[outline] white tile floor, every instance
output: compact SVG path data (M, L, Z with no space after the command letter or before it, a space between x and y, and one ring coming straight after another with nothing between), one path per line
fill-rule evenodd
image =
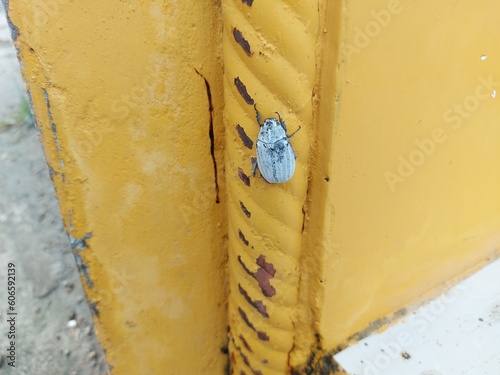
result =
M500 260L497 260L457 285L448 289L439 297L423 306L384 332L370 336L337 354L335 358L350 375L500 375Z

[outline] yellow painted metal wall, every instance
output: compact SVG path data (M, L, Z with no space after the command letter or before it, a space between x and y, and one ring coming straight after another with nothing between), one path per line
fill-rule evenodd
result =
M338 57L324 56L319 105L319 131L318 168L314 172L310 191L313 207L310 212L312 229L316 227L317 251L323 250L321 262L322 302L319 328L325 348L334 349L352 335L367 328L368 323L392 314L434 288L443 290L445 282L469 273L483 262L498 255L500 242L500 197L497 192L500 181L500 139L498 90L500 85L499 43L500 35L496 30L500 20L499 3L492 1L380 1L369 2L345 1L340 20L334 8L327 12L327 45L336 45L332 29L340 32ZM329 58L337 62L337 74L333 75Z
M223 373L228 358L221 350L226 344L226 218L223 171L222 86L221 82L220 33L208 32L220 28L220 9L216 4L196 1L175 2L161 1L104 2L100 1L32 1L10 2L9 17L18 30L16 42L23 65L23 74L31 94L46 156L59 200L62 215L82 272L82 278L89 300L93 303L98 334L113 374L190 374Z
M496 95L500 73L498 57L500 5L492 0L412 1L408 0L263 2L258 0L186 1L88 2L27 0L10 5L9 13L61 209L90 302L95 306L96 324L114 374L222 374L228 359L221 350L229 342L231 369L235 374L276 374L340 370L325 353L337 350L356 334L374 328L371 323L392 314L448 281L466 274L498 253L500 226L497 165L500 161L499 108ZM290 132L303 127L291 140L297 156L297 170L289 183L274 186L250 175L258 129L253 104L266 118L281 113Z

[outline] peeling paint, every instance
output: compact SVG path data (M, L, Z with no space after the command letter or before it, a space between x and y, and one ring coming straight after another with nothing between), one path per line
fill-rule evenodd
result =
M96 302L88 301L88 302L90 309L91 312L93 316L98 317L99 317L100 314L97 308L97 304Z
M10 18L9 13L9 0L2 0L2 2L4 6L6 12L6 16L9 27L11 31L11 36L13 41L17 41L16 40L19 35L19 30L17 26L15 26Z
M240 229L238 229L238 233L239 237L243 243L247 246L249 245L249 241L246 239L244 235Z
M239 284L238 283L239 291L240 293L249 304L253 307L265 318L269 318L269 314L267 313L267 309L263 302L260 300L252 300L249 295L247 291Z
M53 119L52 110L50 101L48 93L43 87L42 89L43 93L46 104L48 118L50 122L50 126L53 137L53 140L56 147L56 151L58 155L61 156L61 151L62 149L59 143L59 139L56 125ZM59 156L59 167L63 170L65 165L63 159ZM65 176L63 172L61 175L61 179L64 184L65 181Z
M247 104L252 105L255 103L253 99L248 93L246 87L239 78L240 77L236 77L234 80L234 83L238 91L243 98Z
M275 295L276 291L274 287L270 284L270 279L274 277L276 271L271 263L265 262L265 257L261 254L257 259L256 264L260 266L260 267L256 272L252 272L244 263L241 258L241 256L238 256L238 261L245 271L248 274L257 280L261 289L263 293L266 297L271 297Z
M253 353L253 351L249 345L247 341L243 336L244 335L240 334L239 337L240 340L247 350Z
M310 357L307 363L303 368L299 369L293 369L292 374L293 375L348 375L342 368L335 360L332 353L325 353L320 347L312 349Z
M251 138L247 135L243 127L238 124L235 127L243 143L243 145L250 149L254 148L253 147L253 142Z
M251 371L253 375L264 375L261 371L253 369L251 365L247 355L244 354L240 346L236 344L236 343L233 337L231 335L231 341L241 357L244 363ZM239 337L240 339L243 343L245 347L248 350L253 353L249 346L247 347L248 344L241 334ZM241 369L240 374L244 374L246 373L242 370Z
M240 206L243 212L247 217L248 218L252 217L251 216L251 212L249 211L248 210L244 204L240 200Z
M244 173L243 169L239 167L238 170L238 175L240 179L246 186L250 186L250 178Z
M233 28L233 36L235 40L242 48L248 56L251 56L252 54L249 42L244 38L242 33L239 29Z
M265 332L261 331L257 331L255 327L246 314L241 308L242 307L238 307L238 311L243 321L244 321L247 326L257 333L258 338L263 341L269 341L269 337Z
M273 264L265 262L265 256L261 254L257 259L256 264L261 267L253 274L258 282L261 289L263 293L266 297L271 297L276 294L276 290L270 283L270 279L274 277L276 271Z
M90 277L88 270L89 270L89 266L85 263L81 255L83 251L83 249L88 248L87 240L90 239L92 234L90 232L85 234L83 238L73 238L70 234L69 237L71 246L79 272L83 275L89 288L92 288L94 284Z
M51 105L47 91L44 89L42 89L46 104L47 108L47 112L50 123L50 125L53 136L54 141L56 145L56 149L58 154L60 154L61 149L59 145L58 146L59 140L57 133L57 129L56 125L53 120L52 110L51 109Z

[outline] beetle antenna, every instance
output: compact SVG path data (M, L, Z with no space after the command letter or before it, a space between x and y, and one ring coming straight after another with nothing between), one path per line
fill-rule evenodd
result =
M258 111L256 106L258 105L255 102L254 104L254 108L256 112L256 118L260 128L262 126L261 121L260 123L261 117L259 111Z
M294 136L301 128L300 124L299 127L295 132L294 131L291 135L287 135L287 138L290 138Z
M287 128L286 130L286 125L284 121L281 117L279 113L277 112L275 112L278 116L279 121L281 125L285 131L286 132Z

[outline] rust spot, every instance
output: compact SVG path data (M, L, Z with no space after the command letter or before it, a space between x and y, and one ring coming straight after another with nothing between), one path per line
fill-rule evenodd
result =
M254 100L253 99L248 93L246 87L239 78L240 77L236 77L234 80L234 83L238 91L243 98L247 104L252 105L254 104Z
M270 279L274 277L276 271L271 263L267 263L265 260L265 256L261 254L257 259L256 264L260 267L254 274L255 279L257 280L261 289L263 293L266 297L271 297L275 295L276 291L274 287L270 284Z
M242 0L242 3L246 3L248 6L252 6L254 0Z
M235 127L244 145L245 146L250 149L252 149L253 145L253 141L249 138L244 129L244 128L237 124L236 127Z
M269 341L269 337L266 333L262 331L258 331L257 334L259 339L263 341Z
M241 341L247 350L253 353L253 351L246 340L243 336L243 335L240 334L239 337Z
M250 186L250 178L244 173L243 169L239 167L238 170L238 175L240 179L246 186Z
M252 54L249 43L243 36L241 31L235 28L233 28L233 36L235 40L243 49L248 56L251 56Z
M239 238L241 239L243 243L247 246L249 245L249 241L246 239L244 235L240 229L238 229Z
M247 217L248 218L250 218L251 214L242 202L240 200L240 206L243 212Z
M268 364L268 360L267 359L263 359L261 362L262 364L267 365Z
M261 289L263 293L266 297L271 297L275 295L276 291L274 287L270 284L270 279L274 277L276 271L271 263L265 262L265 257L261 254L257 259L256 263L260 268L256 272L252 272L244 263L241 258L241 256L238 256L238 261L245 271L248 274L257 280ZM242 233L239 237L241 238Z
M253 301L250 297L245 289L239 284L238 283L239 289L239 291L248 303L252 306L265 318L269 318L266 307L262 301L258 300Z

